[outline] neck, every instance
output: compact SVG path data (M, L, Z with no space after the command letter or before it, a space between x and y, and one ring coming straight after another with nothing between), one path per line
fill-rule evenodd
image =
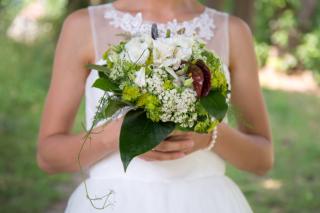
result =
M202 9L203 11L203 6L196 0L116 0L114 4L116 7L121 8L129 12L134 12L138 11L159 14L163 13L166 14L170 14L191 13L199 13ZM161 10L158 9L161 8Z

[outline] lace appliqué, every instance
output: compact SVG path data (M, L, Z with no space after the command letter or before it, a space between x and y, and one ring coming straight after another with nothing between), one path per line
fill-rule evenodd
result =
M167 30L170 30L172 34L176 34L179 30L184 29L184 34L188 36L197 36L202 39L209 40L214 36L214 29L216 28L213 17L210 15L211 9L205 8L204 12L200 15L196 17L189 21L179 22L175 19L166 23L158 23L158 29L160 37L165 37ZM151 28L152 22L143 20L142 13L138 13L134 15L116 10L111 4L107 4L107 10L104 15L105 18L110 20L110 24L115 27L123 30L132 34L151 33Z

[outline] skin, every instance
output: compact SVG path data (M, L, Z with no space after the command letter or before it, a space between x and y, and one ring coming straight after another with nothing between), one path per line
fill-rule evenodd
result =
M83 9L73 13L66 18L58 42L55 55L51 81L43 112L39 133L37 159L39 167L47 173L75 172L79 170L77 158L85 133L73 133L72 128L75 117L84 93L86 79L89 73L85 68L86 63L93 63L95 58L89 18L87 10ZM241 19L231 16L229 20L230 60L231 86L232 86L231 101L241 116L237 121L237 128L231 128L225 123L221 123L218 127L218 136L217 141L212 151L239 169L259 175L263 175L273 167L273 149L269 124L266 109L259 85L257 60L255 55L252 35L247 25ZM165 22L173 19L182 20L187 20L199 15L205 8L195 0L141 0L137 1L127 0L118 0L113 4L117 9L133 13L141 11L145 19L160 22ZM145 153L139 157L147 161L162 160L174 160L185 156L208 146L211 139L211 134L199 134L192 132L173 132L166 140L162 142L152 151ZM115 121L95 128L94 131L100 134L93 134L90 142L85 146L81 156L81 163L84 167L88 167L112 153L118 150L119 139L122 118Z

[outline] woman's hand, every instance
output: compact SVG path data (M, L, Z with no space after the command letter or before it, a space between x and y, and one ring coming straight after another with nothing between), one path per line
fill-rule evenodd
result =
M200 134L193 132L187 132L175 131L169 135L167 139L162 142L156 147L152 150L141 155L139 157L145 160L150 161L161 160L159 161L169 160L173 160L181 158L189 154L201 149L205 148L209 143L211 137L210 134Z

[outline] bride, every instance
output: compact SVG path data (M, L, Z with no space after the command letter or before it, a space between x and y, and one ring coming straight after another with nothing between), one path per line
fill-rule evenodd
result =
M77 158L85 132L77 134L70 132L83 95L86 97L86 126L90 127L98 101L102 94L99 90L90 86L98 76L95 70L90 71L85 68L85 64L97 62L110 44L116 44L122 39L118 34L148 32L152 23L157 23L160 33L170 29L173 33L184 27L186 35L196 35L207 43L207 47L218 54L224 63L224 70L231 88L231 101L239 115L237 121L238 129L228 126L227 119L218 126L218 137L214 141L211 134L183 133L177 132L162 142L154 149L134 159L124 174L118 150L118 141L122 119L122 114L112 122L99 125L94 130L97 134L93 134L91 142L86 145L81 156L81 164L88 169L88 178L73 192L66 208L67 213L97 212L170 213L253 212L240 190L225 174L225 161L242 170L259 175L264 175L273 165L273 149L267 115L258 80L258 70L251 33L246 24L238 18L206 7L194 0L118 0L112 3L94 6L74 12L65 20L56 50L51 83L45 105L40 128L37 158L40 168L50 174L79 171ZM88 200L86 193L92 198L110 195L105 199ZM95 208L107 207L100 211Z

